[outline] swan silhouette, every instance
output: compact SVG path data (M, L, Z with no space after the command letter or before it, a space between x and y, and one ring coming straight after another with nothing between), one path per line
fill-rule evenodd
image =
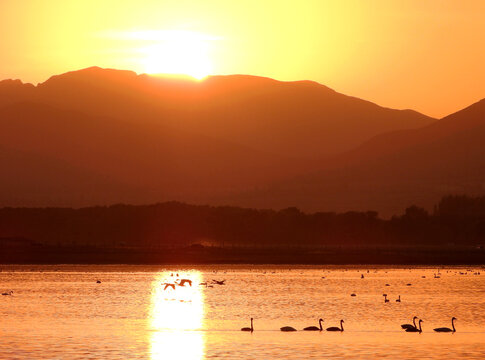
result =
M424 321L420 319L418 325L419 323L419 330L417 327L409 328L405 329L406 332L417 332L422 333L421 323Z
M416 317L415 315L413 318L413 324L402 324L401 327L402 329L415 328L416 328L416 319L418 319L417 315Z
M245 327L241 328L241 331L249 332L253 332L254 331L253 324L253 318L249 319L251 320L251 327Z
M456 330L454 326L454 321L457 320L455 317L452 317L452 329L446 327L436 328L433 330L436 332L456 332Z
M340 328L338 327L330 327L325 330L327 331L338 331L343 332L344 330L343 326L344 320L340 320Z
M312 326L306 327L302 330L309 331L322 331L323 329L322 325L323 319L320 318L319 321L319 327L315 326Z
M285 327L281 327L280 330L284 332L289 332L298 331L294 328L289 326L283 326Z
M398 299L396 299L396 302L399 302L400 304L401 300L400 296L399 294Z
M11 289L10 291L4 292L1 294L4 296L9 296L13 294L13 292Z
M384 298L384 302L387 303L389 302L389 299L387 299L387 294L383 294Z

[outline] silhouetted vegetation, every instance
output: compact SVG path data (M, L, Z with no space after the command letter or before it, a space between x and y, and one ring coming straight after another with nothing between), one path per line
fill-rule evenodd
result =
M445 250L472 249L481 252L485 241L485 197L447 196L438 203L431 214L422 208L411 206L404 210L404 214L387 220L381 219L374 211L337 213L331 212L304 213L293 207L278 211L227 207L199 206L173 202L143 206L121 205L75 209L65 208L0 208L0 248L4 254L45 247L67 248L74 252L78 249L96 249L160 251L179 249L188 249L193 252L202 252L208 249L223 249L237 251L277 249L283 251L290 251L361 250L377 249L400 250L418 249L425 250Z

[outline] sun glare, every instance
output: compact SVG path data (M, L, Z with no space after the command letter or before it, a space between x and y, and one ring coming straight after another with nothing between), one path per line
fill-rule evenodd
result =
M197 271L191 271L183 276L193 281L193 286L178 286L174 289L170 288L164 289L164 283L174 283L174 277L170 276L170 272L159 272L152 283L151 314L149 321L150 333L150 351L152 360L170 359L177 360L193 359L198 360L204 358L205 339L202 331L204 316L204 297L199 284L202 278L201 273Z
M141 58L141 64L145 72L149 74L173 74L188 75L197 79L201 79L212 73L212 62L210 58L210 51L211 41L216 39L216 38L195 32L169 30L171 31L141 31L131 33L131 37L143 41L150 43L150 45L140 48Z

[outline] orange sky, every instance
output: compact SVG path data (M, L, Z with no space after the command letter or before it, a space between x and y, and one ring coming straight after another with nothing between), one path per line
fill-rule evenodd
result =
M331 87L340 92L376 102L381 105L396 108L411 108L436 117L444 116L485 97L485 0L454 1L446 0L385 0L295 1L273 0L258 1L196 0L141 0L131 1L109 0L0 0L0 79L17 78L34 83L43 81L51 75L94 65L145 72L185 72L200 78L207 73L218 74L244 73L271 77L282 80L312 79Z

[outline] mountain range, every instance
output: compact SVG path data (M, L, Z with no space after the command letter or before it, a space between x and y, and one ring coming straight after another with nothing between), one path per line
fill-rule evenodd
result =
M0 206L79 206L127 202L135 204L171 200L270 208L296 206L304 210L321 211L376 210L388 216L411 204L429 207L443 195L451 193L482 193L485 189L485 154L481 146L485 137L485 99L439 121L411 110L388 109L367 101L341 94L323 85L309 81L283 82L261 77L241 75L211 76L202 81L138 75L134 72L93 67L55 76L36 86L16 80L0 80L0 169Z

